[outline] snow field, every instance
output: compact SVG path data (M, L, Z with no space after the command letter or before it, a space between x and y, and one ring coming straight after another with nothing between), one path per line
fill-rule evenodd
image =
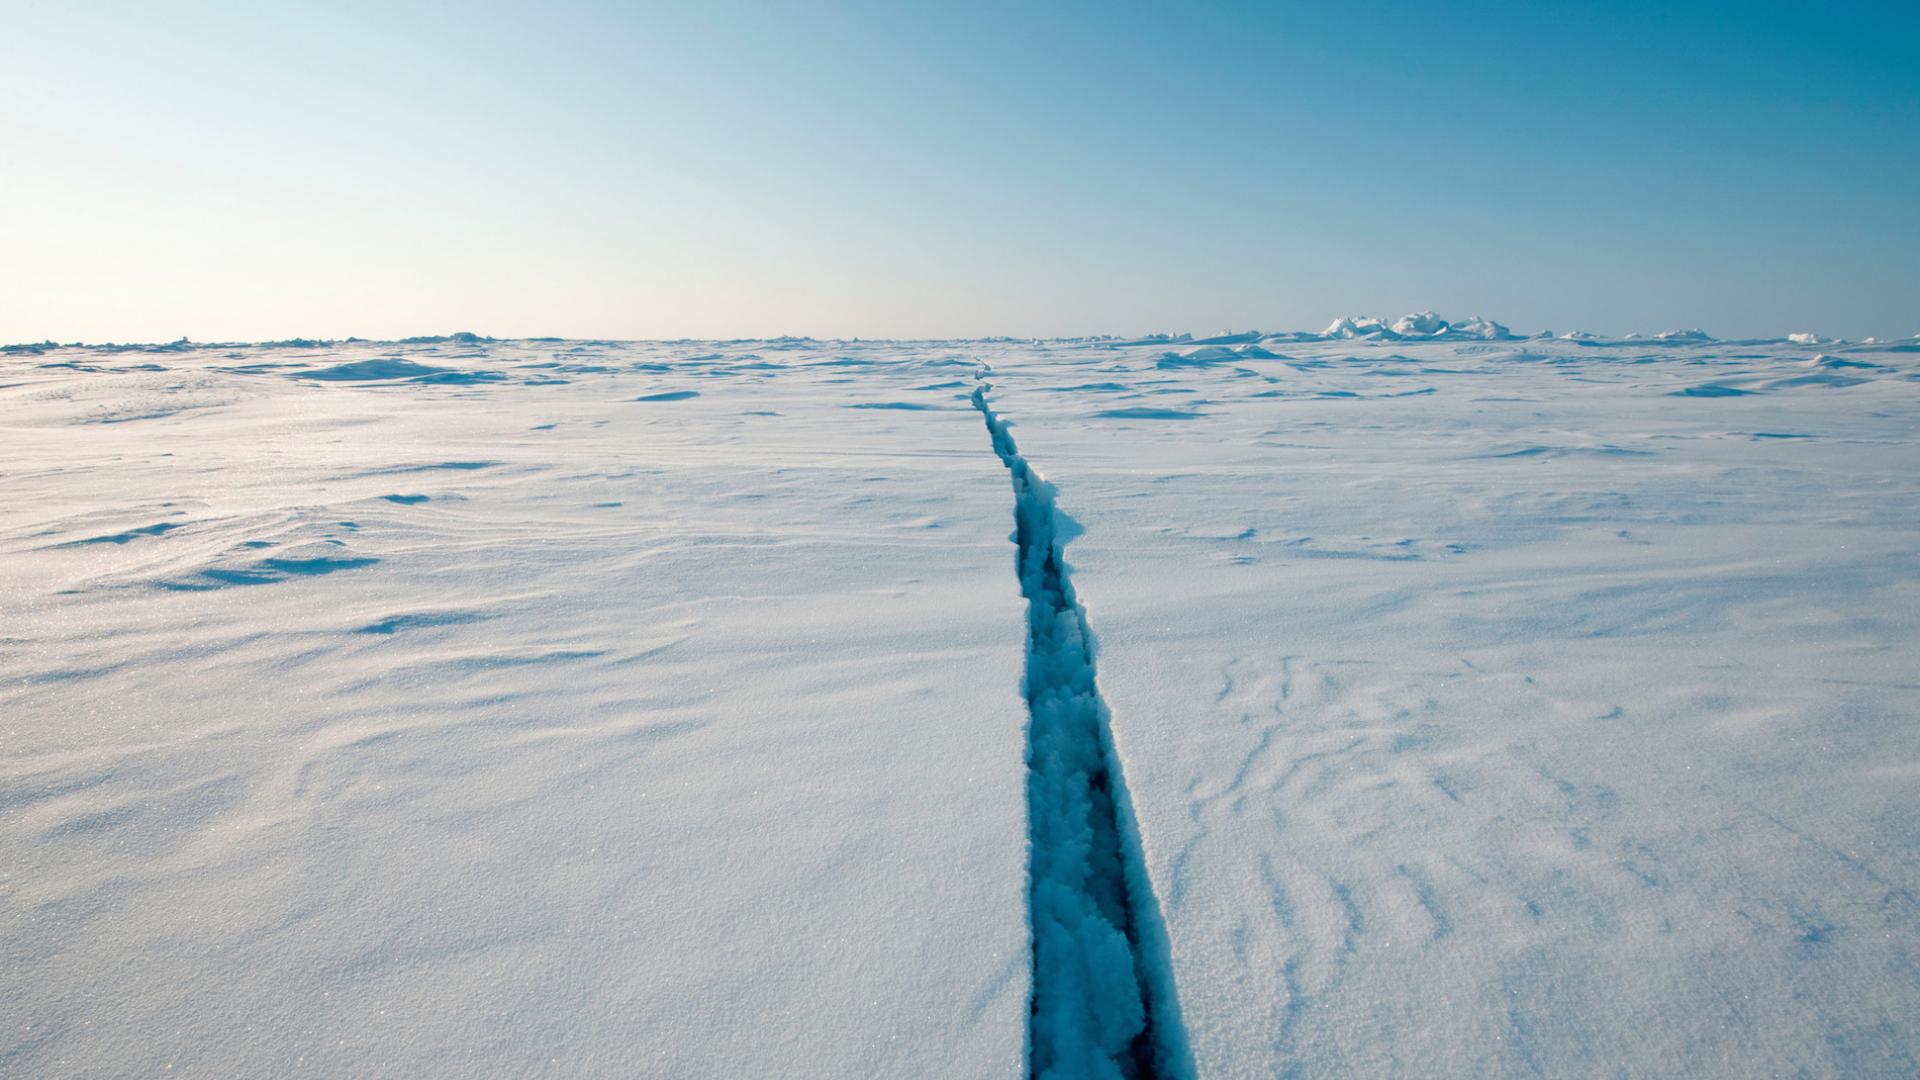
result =
M1910 343L1514 337L1495 322L1343 320L1325 333L1078 341L629 343L436 339L399 343L8 349L0 363L0 1073L111 1076L172 1066L217 1075L842 1075L1905 1076L1920 1070L1920 787L1920 346Z

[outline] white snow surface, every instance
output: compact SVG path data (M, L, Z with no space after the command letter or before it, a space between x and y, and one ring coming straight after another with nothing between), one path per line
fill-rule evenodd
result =
M975 409L921 385L970 378L974 362L937 351L539 343L113 353L70 350L4 359L0 544L0 1072L7 1075L420 1076L1016 1075L1022 1061L1027 969L1019 588L1011 570L1010 496Z
M1067 516L1066 569L1097 645L1097 675L1195 1073L1201 1077L1914 1076L1920 1066L1920 345L1593 338L1526 339L1424 315L1300 334L1116 341L618 343L538 341L12 348L0 366L0 1074L803 1076L1019 1076L1025 1067L1029 981L1023 604L1012 542L1014 491L970 395L988 367L991 405Z

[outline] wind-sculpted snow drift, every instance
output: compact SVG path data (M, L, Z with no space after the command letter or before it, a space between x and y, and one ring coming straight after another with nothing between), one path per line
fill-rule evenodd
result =
M1061 560L1071 523L1056 509L1054 488L1031 469L986 399L984 379L972 394L1015 488L1017 564L1022 593L1028 601L1027 663L1023 689L1030 711L1027 748L1030 851L1029 901L1033 951L1029 1040L1029 1074L1049 1080L1107 1077L1190 1077L1166 953L1165 931L1139 853L1138 832L1108 727L1108 711L1098 692L1090 630Z

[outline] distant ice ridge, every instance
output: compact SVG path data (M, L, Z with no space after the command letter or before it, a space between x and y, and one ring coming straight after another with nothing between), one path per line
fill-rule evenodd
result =
M1369 315L1338 318L1321 332L1301 331L1281 332L1227 331L1197 338L1187 335L1152 335L1114 344L1158 344L1195 346L1184 353L1168 353L1163 366L1188 366L1239 359L1273 358L1275 354L1262 349L1261 343L1298 343L1356 339L1386 341L1495 341L1514 340L1518 337L1504 324L1478 316L1459 321L1448 320L1429 310L1408 314L1390 322Z
M1618 335L1581 330L1517 334L1504 324L1479 316L1455 321L1429 310L1410 313L1390 321L1374 316L1350 316L1337 319L1319 331L1221 331L1208 335L1165 331L1134 335L1094 334L1011 338L1000 336L965 339L978 344L1080 344L1108 348L1155 346L1187 349L1165 355L1191 361L1224 362L1233 360L1279 358L1262 346L1356 340L1366 342L1442 342L1564 340L1597 345L1652 342L1677 345L1746 344L1839 345L1885 345L1889 340L1869 335L1856 341L1801 330L1782 337L1719 338L1697 327L1653 333L1630 332ZM253 342L202 342L183 337L167 343L58 343L51 340L0 344L0 356L41 355L65 348L102 353L183 353L251 348L320 350L346 346L387 345L464 345L477 347L502 343L541 344L573 340L554 337L497 338L464 331L380 341L351 337L337 340L306 338ZM297 377L369 382L428 376L413 381L459 381L454 375L420 371L390 375L371 374L349 369L332 377L309 372ZM760 343L769 347L789 348L822 340L861 343L863 339L823 339L784 336L773 338L733 339L712 344ZM1905 351L1920 345L1920 334L1890 339ZM572 343L599 346L640 343L587 340ZM927 342L879 338L867 343L923 344ZM650 344L692 344L689 338Z
M1260 358L1258 343L1294 342L1298 343L1346 340L1381 341L1509 341L1523 338L1501 323L1481 316L1452 321L1430 310L1409 313L1391 321L1373 316L1349 316L1336 319L1319 332L1302 331L1262 333L1222 331L1212 336L1196 338L1189 335L1158 335L1132 340L1127 344L1180 344L1202 347L1179 355L1185 360L1221 360ZM1593 342L1649 340L1669 344L1715 344L1721 340L1697 327L1650 334L1630 333L1618 338L1578 330L1556 335L1550 332L1534 333L1535 338ZM1796 332L1784 338L1752 339L1752 343L1783 342L1800 345L1844 344L1844 340L1809 332ZM1239 355L1230 355L1225 346L1236 346Z
M1277 358L1263 346L1284 343L1307 343L1350 340L1381 342L1514 341L1523 338L1499 322L1479 316L1453 321L1428 310L1409 313L1391 321L1372 316L1347 316L1335 320L1319 332L1303 331L1268 332L1223 330L1210 336L1158 334L1124 340L1116 338L1096 339L1111 345L1153 345L1188 346L1184 351L1167 351L1158 365L1163 368L1195 367L1241 360ZM1632 332L1618 338L1577 330L1557 335L1544 331L1531 337L1593 343L1613 341L1648 341L1678 345L1718 344L1721 340L1699 328L1686 328L1645 335ZM1800 331L1785 338L1752 339L1750 344L1787 343L1799 345L1844 344L1844 340Z
M1389 324L1378 318L1369 316L1338 318L1316 337L1326 340L1360 338L1450 340L1510 340L1516 337L1506 326L1492 320L1477 316L1458 322L1452 322L1431 311L1423 311L1405 315Z

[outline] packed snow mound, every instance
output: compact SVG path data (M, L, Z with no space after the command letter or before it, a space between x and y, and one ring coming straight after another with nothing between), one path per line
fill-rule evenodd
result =
M1845 359L1822 353L1805 362L1802 366L1818 369L1837 369L1848 368L1874 370L1884 370L1884 365L1863 361Z
M1345 317L1336 320L1322 332L1321 337L1327 339L1383 338L1395 336L1392 330L1376 317Z
M1229 360L1236 358L1238 354L1234 349L1223 346L1203 346L1176 355L1180 359L1197 362L1207 362Z
M298 377L326 381L363 382L420 379L447 373L454 370L446 367L426 364L403 358L373 358L297 372Z
M1451 336L1468 339L1493 340L1507 340L1515 337L1508 327L1480 316L1475 316L1462 322L1453 324L1449 332Z
M1452 322L1431 311L1422 311L1405 315L1389 324L1378 318L1367 316L1340 318L1319 335L1324 339L1437 340L1509 340L1515 337L1509 328L1495 321L1476 316L1460 322Z
M1699 328L1679 330L1665 332L1655 335L1655 340L1666 342L1712 342L1716 339Z
M1209 366L1215 364L1254 359L1277 359L1278 355L1257 344L1251 343L1231 346L1209 345L1178 352L1165 352L1156 362L1156 366L1162 369L1173 369Z
M1812 332L1797 332L1789 334L1787 339L1790 343L1800 345L1819 345L1836 343L1835 339L1827 338Z
M1422 311L1403 316L1392 324L1392 331L1402 336L1433 336L1446 332L1452 325L1432 311Z
M490 370L464 370L416 362L403 358L374 358L314 369L296 370L289 373L291 378L331 382L384 383L399 382L456 385L503 381L508 377L502 372Z

